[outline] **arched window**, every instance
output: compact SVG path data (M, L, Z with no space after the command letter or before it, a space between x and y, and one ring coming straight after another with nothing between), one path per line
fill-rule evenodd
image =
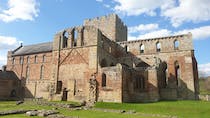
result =
M43 55L42 62L46 62L46 55Z
M34 63L37 63L37 56L35 56L34 59Z
M129 48L126 44L125 47L124 47L127 53L129 50Z
M15 64L15 58L12 58L12 64Z
M143 44L141 44L140 47L140 53L144 53L144 48L145 48Z
M175 40L174 43L174 48L176 51L179 47L179 41Z
M31 63L30 62L30 58L31 57L27 56L27 64Z
M28 66L26 68L26 80L28 80L30 75L30 70Z
M159 52L161 51L161 44L162 43L158 42L156 44L156 51Z
M74 29L74 35L73 33L74 41L74 46L77 46L77 43L78 33L76 29Z
M23 65L23 57L20 57L20 61L19 59L21 65L22 63Z
M180 73L181 75L180 70L180 66L178 62L179 61L175 61L175 74L177 85L178 86L180 86L180 76L181 78Z
M43 79L44 75L44 66L42 65L40 69L40 79Z
M68 45L68 40L69 36L68 32L65 31L63 35L63 48L66 48Z
M102 76L102 87L105 87L106 85L106 74L103 73Z

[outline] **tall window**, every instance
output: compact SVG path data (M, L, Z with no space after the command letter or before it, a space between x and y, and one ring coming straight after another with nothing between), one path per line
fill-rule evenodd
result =
M74 29L74 46L77 46L77 43L78 33L76 29Z
M106 85L106 74L103 73L102 76L102 87L105 87Z
M144 45L142 43L140 46L140 53L144 53Z
M40 79L43 79L44 75L44 66L42 65L40 69Z
M30 70L28 66L26 68L26 78L28 81L30 74Z
M15 58L12 58L12 64L15 64Z
M156 51L159 52L161 51L161 44L162 43L158 42L156 44Z
M175 40L174 43L174 48L176 51L179 47L179 41Z
M135 88L138 89L145 89L145 81L144 77L139 77L141 78L136 78L135 84Z
M46 62L46 55L43 55L42 62Z
M20 64L23 64L23 57L20 57Z
M177 83L177 86L180 86L180 73L181 75L180 70L180 66L177 60L175 63L175 75Z
M34 61L34 63L37 63L37 56L35 56Z
M31 63L30 62L30 57L28 55L27 60L27 64Z
M129 48L126 44L125 47L126 52L130 51L129 50Z
M68 40L69 36L68 32L65 32L63 36L63 48L66 48L68 45Z

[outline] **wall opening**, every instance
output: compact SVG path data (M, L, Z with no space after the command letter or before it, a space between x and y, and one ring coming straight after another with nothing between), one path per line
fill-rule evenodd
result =
M37 61L37 56L35 56L34 59L34 63L37 63L38 59Z
M162 43L158 42L156 44L156 52L160 52L161 50L161 44Z
M144 48L145 48L143 44L141 44L140 47L140 53L144 53Z
M20 60L20 64L23 64L23 57L21 55Z
M77 46L77 43L78 33L76 29L74 29L73 37L74 41L74 46Z
M12 64L15 64L15 58L12 58Z
M102 75L102 87L105 87L106 85L106 74L104 72Z
M67 48L68 44L69 35L68 32L65 31L63 35L63 48Z
M176 82L177 86L180 86L180 76L181 78L180 73L181 75L180 70L180 66L178 62L179 61L175 61L175 72Z
M179 49L179 42L180 41L176 40L174 42L174 49L177 50Z

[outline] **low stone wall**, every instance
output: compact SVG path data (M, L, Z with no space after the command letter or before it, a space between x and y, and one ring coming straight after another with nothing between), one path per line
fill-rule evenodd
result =
M199 99L202 100L206 101L210 101L210 95L199 95Z

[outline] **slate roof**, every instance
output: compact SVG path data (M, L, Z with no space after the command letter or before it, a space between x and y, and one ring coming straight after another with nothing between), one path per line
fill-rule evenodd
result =
M25 46L20 47L15 50L14 50L12 55L15 56L22 55L33 54L45 52L49 52L52 51L53 45L52 47L53 43L51 42L46 42L48 43L43 43L31 45Z

